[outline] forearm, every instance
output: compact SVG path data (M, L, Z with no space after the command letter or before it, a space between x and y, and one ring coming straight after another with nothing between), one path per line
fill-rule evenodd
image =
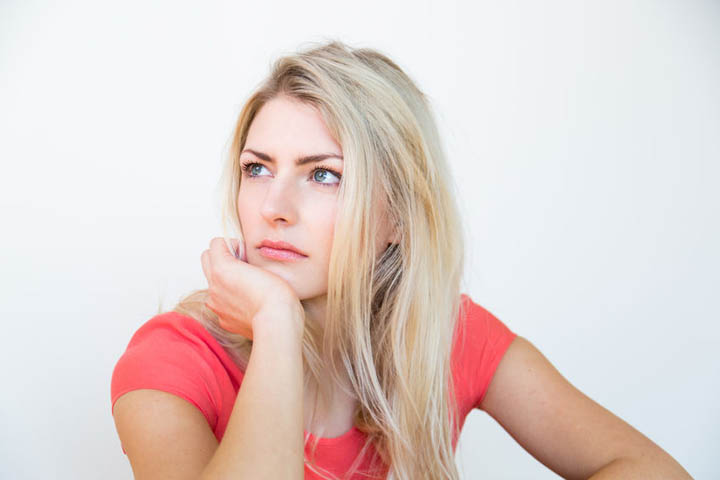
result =
M692 478L682 466L670 456L666 454L663 458L654 460L639 458L622 458L614 460L593 474L588 480L638 479L649 480L655 479L662 480L692 480Z
M248 365L224 435L213 457L203 473L203 479L267 479L298 480L304 478L303 449L303 413L302 310L282 307L256 320L253 329L253 346Z

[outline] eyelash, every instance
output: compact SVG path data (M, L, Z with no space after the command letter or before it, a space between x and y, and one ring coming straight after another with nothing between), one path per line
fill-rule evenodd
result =
M338 178L338 183L329 183L315 182L321 185L328 186L338 185L342 177L342 175L337 171L333 169L323 165L319 165L311 171L310 176L312 178L314 178L315 172L319 170L323 170L329 172L334 175ZM251 175L251 170L254 165L264 166L263 164L256 162L252 162L248 161L241 164L241 169L247 177L252 178L257 178L257 176Z

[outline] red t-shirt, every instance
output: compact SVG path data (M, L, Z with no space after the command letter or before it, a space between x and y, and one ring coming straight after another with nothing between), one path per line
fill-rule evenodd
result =
M157 389L179 396L197 407L206 418L218 441L222 440L244 374L210 333L196 319L174 312L167 312L153 317L140 327L132 337L125 351L115 366L111 382L111 411L119 397L130 391L138 389ZM466 312L464 329L456 330L451 366L455 384L462 429L467 413L479 407L501 358L516 335L501 321L465 294L460 294ZM365 435L353 426L348 432L336 438L320 438L316 452L316 462L322 467L339 476L347 471L363 446ZM306 479L319 478L306 467ZM360 469L369 467L368 455ZM458 440L457 436L453 440L454 450ZM310 448L309 442L305 449L309 456ZM304 432L313 439L313 434Z

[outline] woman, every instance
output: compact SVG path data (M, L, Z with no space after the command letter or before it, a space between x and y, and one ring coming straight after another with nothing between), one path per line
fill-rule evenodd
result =
M453 455L465 416L475 407L487 411L534 457L564 478L690 478L681 466L645 436L574 388L529 341L519 336L460 291L464 254L462 229L437 128L425 96L395 63L372 49L353 49L336 41L278 59L270 75L246 103L238 119L226 171L224 220L229 218L241 239L214 238L200 258L209 289L191 293L172 310L151 319L137 331L114 370L112 384L113 414L120 439L137 478L361 478L432 479L459 478Z

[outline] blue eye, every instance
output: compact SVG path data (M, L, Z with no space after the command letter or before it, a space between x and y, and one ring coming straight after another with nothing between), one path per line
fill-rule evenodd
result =
M342 175L335 170L324 166L319 166L311 172L310 177L319 184L328 186L339 185ZM265 168L265 165L255 162L246 162L242 164L241 169L247 177L252 178L258 177L260 169ZM337 179L337 182L326 182L329 173ZM259 168L257 171L255 167Z
M335 183L339 183L341 177L339 173L333 171L326 168L317 168L313 170L313 178L317 180L318 179L318 178L317 174L320 173L324 174L321 180L318 180L321 183L328 184L328 183L323 182L322 180L328 178L328 174L335 176L338 180L339 181ZM329 184L333 184L333 182L329 183Z
M257 174L258 173L257 170L254 170L255 167L263 167L263 165L256 163L252 164L249 164L246 169L245 167L244 170L247 172L253 172ZM250 176L256 176L254 175L250 174L252 175Z

